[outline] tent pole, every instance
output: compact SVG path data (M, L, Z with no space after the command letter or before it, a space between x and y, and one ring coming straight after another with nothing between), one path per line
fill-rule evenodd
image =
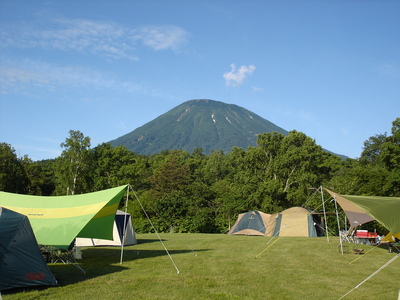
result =
M339 219L337 206L336 197L334 197L335 209L337 221L338 228L338 232L340 241L341 254L345 254L343 252L343 248L342 237L340 233L340 224Z
M320 186L321 198L323 208L324 216L325 230L327 238L327 242L329 242L329 237L327 221L326 217L326 213L324 201L323 191L322 186Z
M124 228L122 241L121 246L120 264L122 264L123 258L123 254L124 246L126 235L126 226L127 210L128 204L129 190L129 186L131 185L127 185L126 197L125 206L124 224L123 227Z

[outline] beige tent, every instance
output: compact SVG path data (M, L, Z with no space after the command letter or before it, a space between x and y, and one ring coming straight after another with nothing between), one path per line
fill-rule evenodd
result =
M231 235L248 235L271 236L309 237L314 237L318 236L318 232L317 228L319 221L308 209L300 207L293 207L276 214L271 215L258 211L250 211L239 215L237 220L234 225L228 233Z
M302 237L316 237L317 235L316 221L315 221L311 212L305 208L301 207L292 207L281 212L276 219L276 223L275 230L273 235L276 236Z
M75 246L80 247L103 246L125 246L137 244L137 242L131 219L131 215L122 211L117 210L115 217L113 228L113 239L111 240L91 238L76 238ZM121 242L124 241L124 243Z

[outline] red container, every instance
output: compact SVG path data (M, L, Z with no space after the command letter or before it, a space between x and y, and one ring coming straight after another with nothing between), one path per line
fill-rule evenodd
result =
M356 237L363 238L368 238L368 231L366 230L357 230L356 233Z

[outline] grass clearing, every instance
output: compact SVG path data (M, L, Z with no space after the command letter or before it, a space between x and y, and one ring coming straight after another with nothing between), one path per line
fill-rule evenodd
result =
M270 237L234 236L219 234L160 234L163 241L180 273L178 274L172 262L155 234L137 234L139 245L124 247L124 262L120 264L120 248L83 248L82 253L84 259L77 261L86 272L85 276L74 265L50 264L50 269L59 281L59 286L55 287L11 290L2 292L3 300L20 299L183 299L339 299L396 255L385 248L362 245L365 255L340 254L337 247L339 241L337 237L330 238L330 242L325 238L274 238L266 251ZM400 259L399 258L343 299L398 299L400 284L399 277ZM347 244L352 252L353 245Z

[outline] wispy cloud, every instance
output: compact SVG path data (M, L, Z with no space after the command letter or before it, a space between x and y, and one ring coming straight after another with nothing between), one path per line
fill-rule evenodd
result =
M247 76L253 73L256 68L254 65L244 66L245 65L241 66L237 71L235 64L231 64L231 71L229 72L224 73L223 76L226 82L226 85L229 86L235 87L240 86L243 82L246 76Z
M142 85L137 83L117 80L113 74L79 66L60 66L40 61L24 60L19 62L4 58L0 58L0 94L6 94L14 92L28 92L36 87L50 91L58 89L62 87L69 89L73 89L85 87L100 90L123 90L127 92L134 92L143 89Z
M379 66L378 65L377 72L382 76L396 78L400 77L400 68L394 63L384 63Z
M256 86L253 86L252 89L254 92L262 92L263 90L264 89Z
M60 143L60 141L53 138L50 138L46 136L47 137L39 136L29 136L27 137L31 139L31 140L43 142L50 144L54 144L59 145Z
M179 51L182 46L187 42L188 37L188 33L180 27L174 26L149 26L147 27L142 27L137 30L133 30L137 33L134 37L141 41L145 45L156 50L163 50L170 49L175 51Z
M117 23L88 20L74 19L59 19L49 21L45 29L37 23L31 24L3 24L0 34L2 42L1 47L28 48L37 48L53 50L70 51L97 55L114 59L119 59L123 58L133 60L139 59L136 53L138 47L143 46L149 47L155 50L167 50L178 51L187 41L190 35L185 30L177 26L168 25L164 26L127 27Z
M46 147L37 147L29 145L24 145L14 144L13 147L16 151L18 157L23 157L26 153L30 153L32 154L28 156L35 161L38 160L53 158L60 156L62 151L61 151L60 147L61 141L57 141L57 145L50 145Z

